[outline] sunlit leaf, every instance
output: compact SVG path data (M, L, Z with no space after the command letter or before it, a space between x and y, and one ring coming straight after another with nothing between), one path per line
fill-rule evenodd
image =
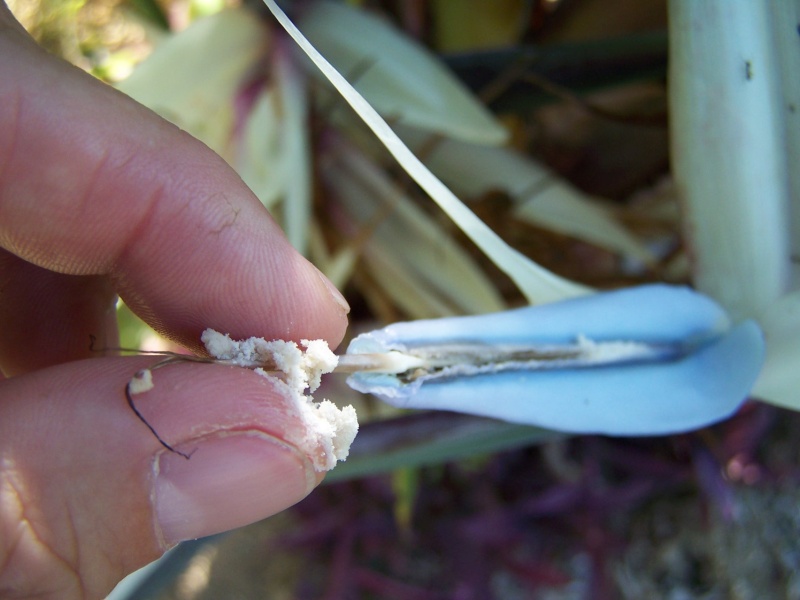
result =
M215 15L197 20L184 31L166 39L128 78L117 85L119 89L200 139L224 157L230 159L228 144L235 120L233 99L242 82L263 56L268 43L268 32L256 15L246 10L226 10Z
M299 73L284 49L279 47L276 51L275 64L276 84L280 93L282 122L281 135L282 142L281 146L283 173L286 182L283 206L284 229L290 241L298 251L305 254L310 226L312 174L309 141L306 89L303 75Z
M254 100L235 145L233 158L237 171L244 181L267 208L273 208L282 196L286 183L286 175L283 167L281 137L282 125L279 94L275 88L265 86Z
M505 141L507 134L503 127L443 65L435 56L385 21L363 11L350 8L344 4L323 1L310 4L299 20L299 24L306 37L341 73L354 78L354 85L373 107L386 118L417 126L456 138L484 144L496 144Z

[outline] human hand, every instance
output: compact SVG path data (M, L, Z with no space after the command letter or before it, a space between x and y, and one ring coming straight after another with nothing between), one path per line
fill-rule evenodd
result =
M0 382L0 597L103 598L124 575L153 560L179 540L212 534L266 517L302 499L320 480L305 451L284 442L304 426L267 380L247 370L212 365L179 364L157 372L155 389L137 397L137 405L166 441L184 451L194 451L190 461L167 451L127 407L123 389L133 373L154 361L145 357L91 358L90 335L97 337L96 347L116 347L115 299L117 294L155 329L189 348L198 349L200 331L209 326L237 337L259 336L284 339L323 338L335 347L346 328L347 304L320 273L292 249L270 217L233 171L209 149L129 99L39 49L0 2L0 367L8 379Z

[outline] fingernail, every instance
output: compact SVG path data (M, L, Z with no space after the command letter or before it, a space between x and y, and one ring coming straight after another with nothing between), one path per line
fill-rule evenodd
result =
M342 294L330 280L328 277L318 270L319 277L323 282L328 290L332 298L343 310L346 315L350 312L350 306Z
M193 443L182 444L178 449L191 454L188 460L178 454L166 451L157 457L154 466L155 479L154 506L165 545L218 533L254 522L286 509L306 496L316 486L316 477L307 459L297 450L283 442L261 431L218 433Z

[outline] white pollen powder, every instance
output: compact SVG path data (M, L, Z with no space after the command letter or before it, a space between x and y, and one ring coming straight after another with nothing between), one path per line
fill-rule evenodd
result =
M579 335L577 339L577 345L581 353L581 360L587 364L599 364L619 362L644 358L656 354L658 350L647 344L633 341L594 341L583 335Z
M135 374L131 379L128 385L128 390L131 395L135 395L143 393L153 389L154 386L151 369L142 369Z
M267 341L262 338L250 338L238 341L211 329L206 329L200 337L210 355L219 360L235 365L254 369L256 373L278 384L305 423L308 434L307 439L295 441L304 446L318 471L331 470L337 462L347 459L351 445L358 431L358 423L355 409L351 406L340 408L326 399L316 403L311 395L320 385L322 375L333 371L339 360L324 340L302 340L300 345L290 341L278 340Z

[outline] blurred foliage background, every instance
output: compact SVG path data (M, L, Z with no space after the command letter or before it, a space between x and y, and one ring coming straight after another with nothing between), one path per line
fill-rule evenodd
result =
M358 397L334 378L323 392L329 398L357 405L364 426L349 461L329 474L329 483L292 510L251 527L182 546L148 574L118 593L116 598L338 598L501 599L528 598L800 598L800 552L794 539L798 526L797 417L773 407L751 403L733 420L701 432L658 439L569 438L536 429L450 414L401 414ZM410 39L433 51L510 132L509 147L524 162L504 162L512 174L542 168L516 186L478 185L466 199L475 212L511 245L554 273L601 289L655 281L687 282L689 271L670 168L666 76L666 2L662 0L365 0L346 3L389 21ZM313 204L303 221L308 255L342 287L352 307L352 332L403 319L471 312L522 304L523 299L509 280L425 200L383 153L365 143L358 150L419 214L403 218L397 200L372 209L346 207L319 173L332 141L320 133L336 111L316 103L304 125L309 131ZM199 19L241 5L233 0L10 0L12 10L42 46L112 85L124 81L155 48ZM518 203L523 197L537 201L556 187L563 197L585 201L563 220L540 214L526 219ZM436 257L451 252L471 275L437 279L407 257L420 248ZM167 346L121 305L120 322L124 346L159 350ZM466 286L474 271L475 281L490 282L490 298L480 305ZM246 2L276 35L280 36L259 2ZM380 247L402 226L412 229L389 249ZM457 161L457 150L440 145L441 161ZM289 222L286 205L270 206L278 219ZM361 143L357 127L338 148ZM287 10L301 11L306 2L286 2ZM443 143L434 137L428 152Z

